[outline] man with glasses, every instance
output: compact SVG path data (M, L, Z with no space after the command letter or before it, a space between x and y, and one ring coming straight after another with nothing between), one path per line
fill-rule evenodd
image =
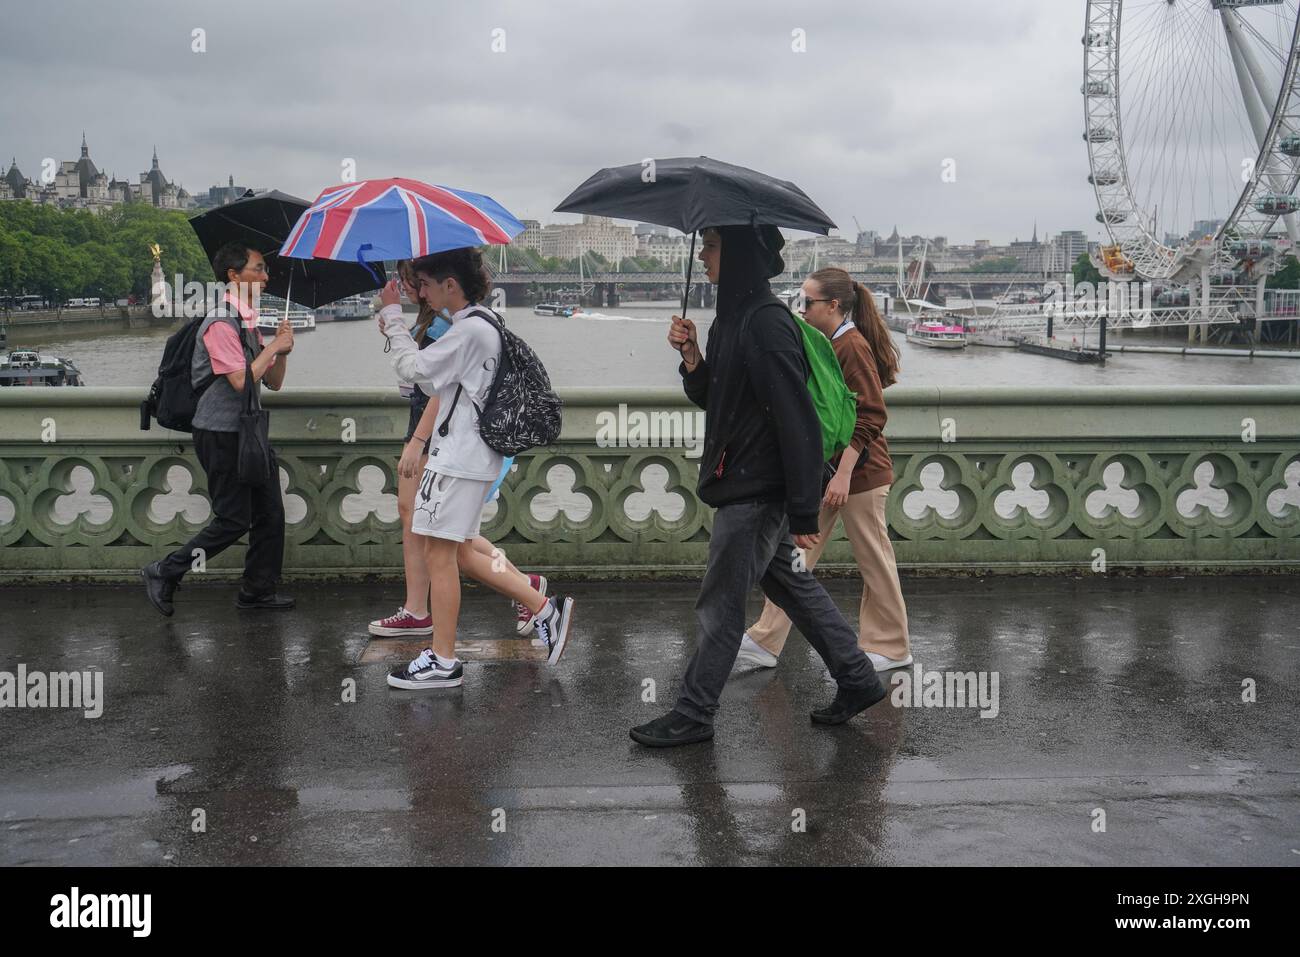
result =
M251 368L254 390L264 384L272 390L281 389L294 339L290 322L282 321L270 343L264 343L257 326L257 301L270 273L260 252L238 241L221 247L211 261L218 281L227 285L223 300L201 323L195 341L191 378L195 390L201 392L193 422L193 449L206 474L212 510L211 522L180 549L142 569L148 597L156 609L165 616L173 615L173 595L182 577L193 568L203 569L207 562L248 534L243 577L236 604L241 609L289 609L294 599L276 593L284 552L284 513L277 465L267 480L253 485L240 480L238 472L238 432L246 372Z

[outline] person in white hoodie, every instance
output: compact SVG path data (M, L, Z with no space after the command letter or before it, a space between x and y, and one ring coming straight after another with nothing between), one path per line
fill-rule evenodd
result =
M480 436L477 417L488 397L501 356L501 336L485 316L491 314L477 303L488 293L490 282L477 249L463 247L417 259L413 264L419 297L436 312L450 312L451 329L422 350L414 343L402 315L396 282L388 284L381 295L380 328L391 344L394 368L402 381L417 383L438 401L439 421L429 438L429 454L415 498L411 532L425 537L425 557L429 572L433 633L430 646L408 665L387 676L390 687L420 690L461 686L464 667L454 654L460 602L460 568L493 560L473 549L473 540L478 536L482 510L502 467L504 457L486 444ZM533 611L537 641L547 649L551 665L561 659L567 640L574 599L560 595L544 596L507 575L494 588Z

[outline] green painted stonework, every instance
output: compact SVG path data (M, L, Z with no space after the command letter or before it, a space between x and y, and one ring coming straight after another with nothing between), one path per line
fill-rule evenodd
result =
M1032 572L1149 571L1295 570L1300 567L1300 388L1246 386L1200 388L981 389L891 388L887 394L895 477L887 512L901 567L959 573ZM138 430L138 390L93 388L0 389L0 580L123 578L186 539L205 522L204 479L185 434ZM696 576L706 557L712 511L694 497L699 448L681 448L681 439L697 440L703 415L674 390L584 390L566 391L565 425L558 446L520 456L481 532L522 567L590 578ZM408 412L405 400L388 389L291 390L267 397L289 513L286 577L401 575L395 467ZM841 529L823 559L825 571L848 570L852 559ZM211 562L209 572L219 577L237 574L244 549L239 545ZM620 446L615 422L628 426Z

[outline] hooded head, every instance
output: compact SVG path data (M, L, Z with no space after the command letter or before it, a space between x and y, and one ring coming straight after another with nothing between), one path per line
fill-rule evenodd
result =
M735 225L716 227L721 242L717 299L717 315L722 316L734 312L742 301L756 290L769 290L768 279L784 271L784 263L779 251L784 247L784 239L777 227L768 225Z

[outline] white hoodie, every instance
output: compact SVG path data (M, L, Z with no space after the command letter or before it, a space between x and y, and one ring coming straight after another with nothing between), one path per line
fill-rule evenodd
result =
M502 472L503 456L491 449L479 436L478 414L488 395L500 360L501 336L486 319L468 314L474 307L468 306L451 316L452 328L422 350L414 343L398 305L388 305L381 310L380 317L385 335L389 337L393 353L393 367L402 381L418 383L424 392L437 398L439 403L426 469L450 476L492 482ZM452 409L458 387L464 387L444 438L438 432Z

